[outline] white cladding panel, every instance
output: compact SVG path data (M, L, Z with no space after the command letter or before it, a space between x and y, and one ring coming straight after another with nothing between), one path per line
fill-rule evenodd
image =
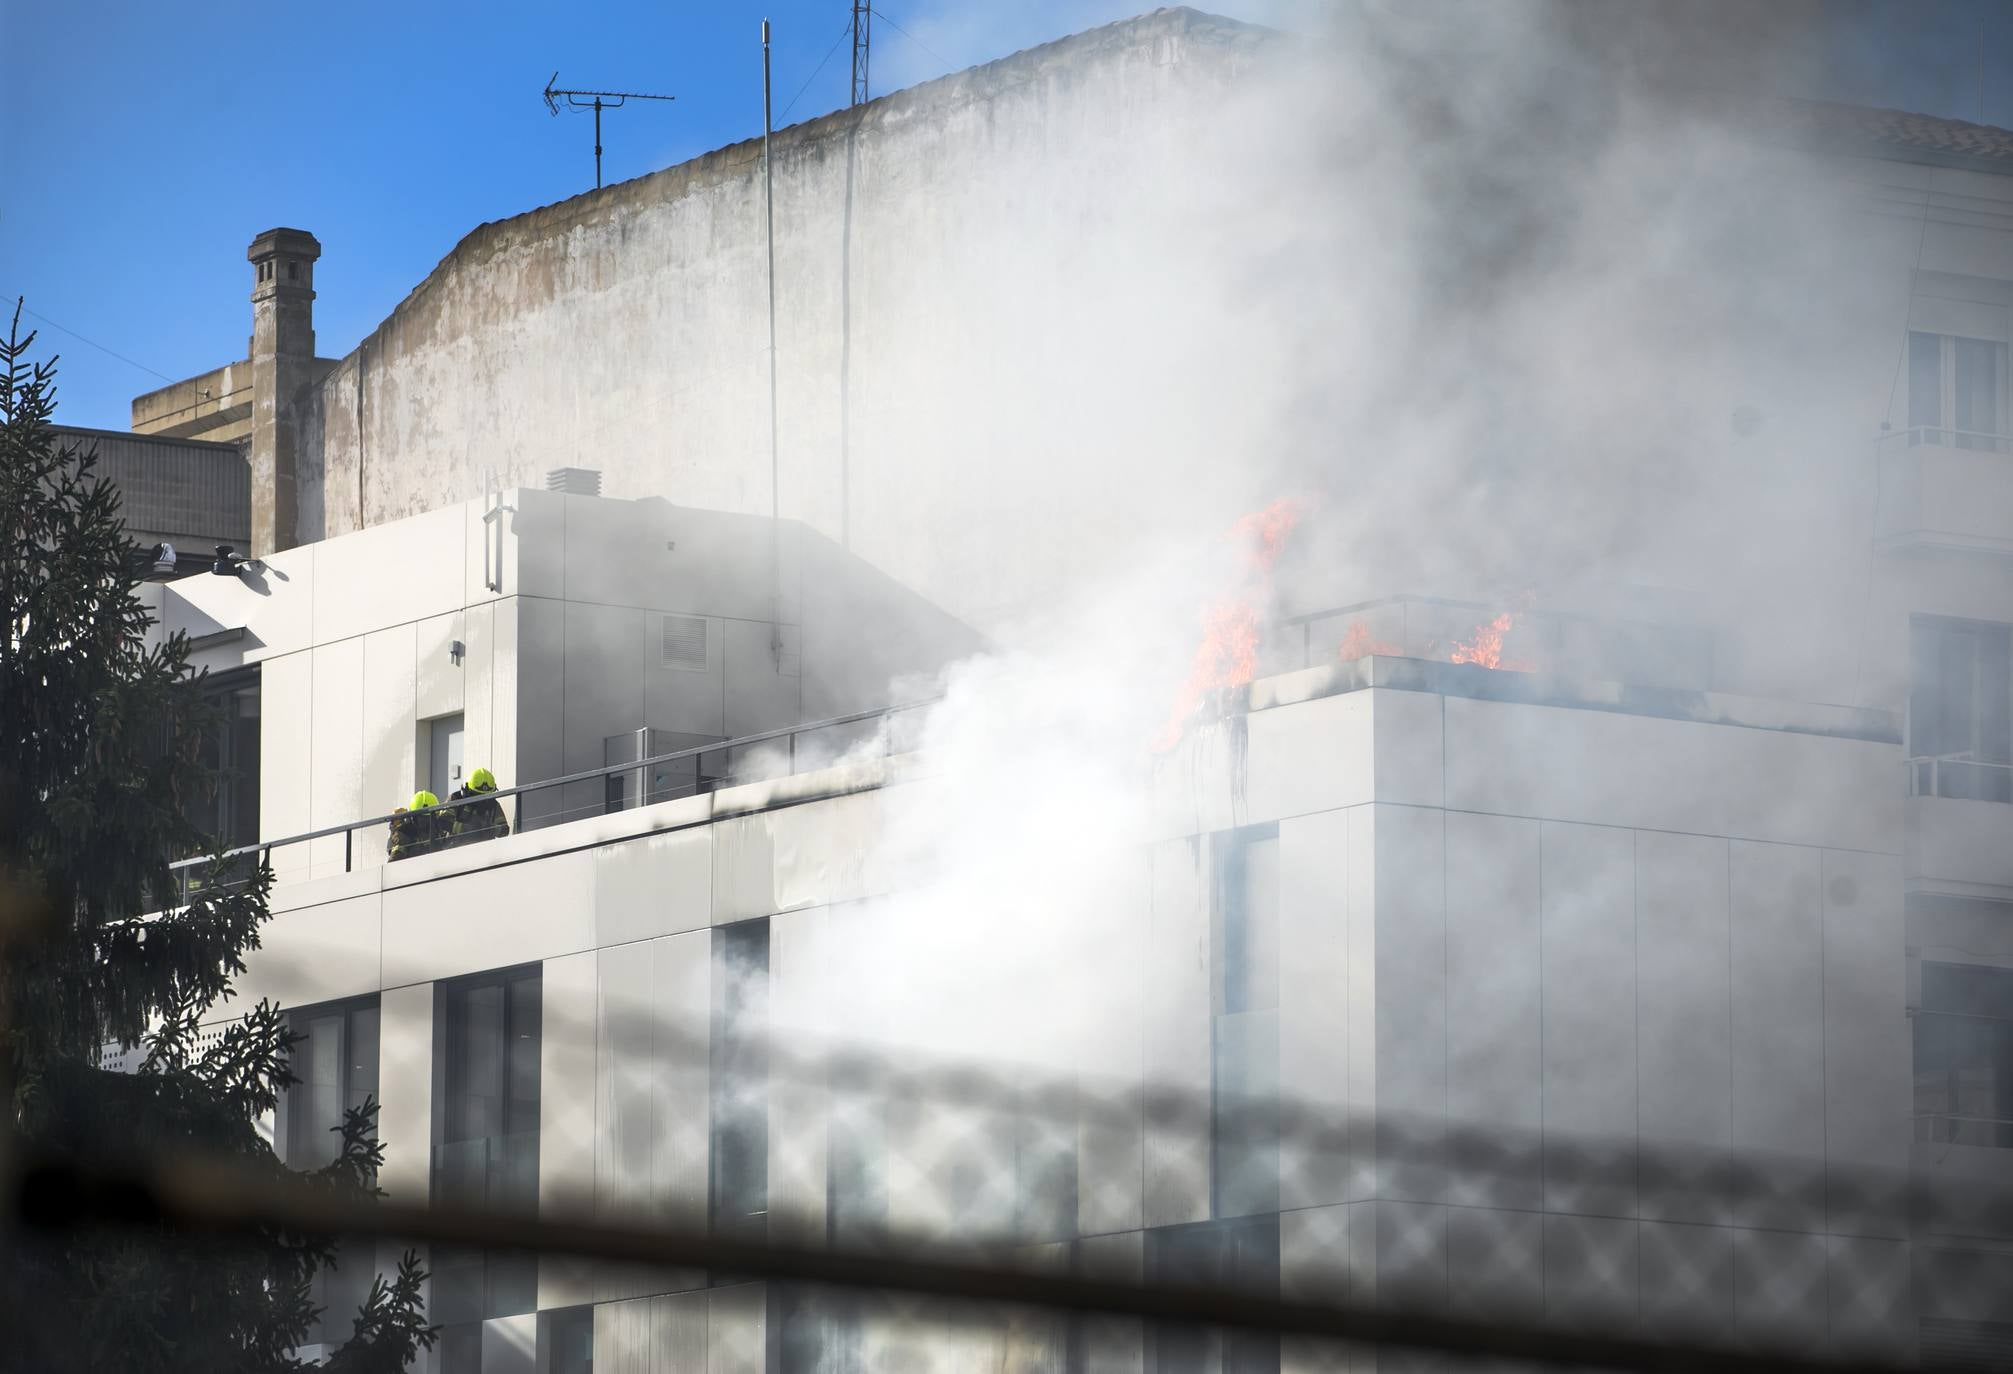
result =
M388 811L363 808L364 640L356 637L313 649L312 713L308 733L311 743L309 823L312 830L330 827ZM316 877L344 871L344 841L339 835L309 842L309 871ZM273 724L278 730L298 730L299 718Z
M1279 829L1279 944L1280 1010L1279 1083L1282 1099L1298 1104L1308 1113L1303 1128L1282 1133L1280 1168L1281 1207L1296 1208L1346 1201L1346 1159L1338 1144L1346 1121L1348 1054L1348 811L1332 811L1281 821Z
M594 857L590 851L576 851L496 868L476 869L452 877L388 888L384 896L384 984L394 986L541 960L594 948ZM430 862L418 857L390 867L389 871Z
M599 953L587 952L543 961L540 1000L540 1083L538 1161L538 1204L541 1215L587 1219L593 1216L597 1181L597 1111L596 1072L598 1045ZM539 1259L538 1304L541 1309L573 1305L593 1299L592 1267L571 1256L543 1255Z
M1530 819L1455 813L1446 815L1446 854L1448 1114L1452 1122L1478 1124L1536 1135L1542 1129L1541 864L1540 824ZM1534 1161L1479 1184L1479 1199L1497 1206L1535 1210L1542 1200L1538 1170Z
M1680 1149L1725 1150L1731 1143L1731 966L1728 841L1716 838L1639 831L1634 837L1636 893L1639 1114L1637 1129L1645 1141ZM1702 1195L1685 1180L1665 1186L1646 1181L1642 1187L1641 1214L1672 1222L1729 1222L1724 1199ZM1685 1232L1659 1232L1668 1239Z
M358 636L382 627L454 611L465 604L468 590L464 581L466 524L463 508L459 504L314 544L313 634L316 645Z
M312 654L305 651L272 659L261 667L260 834L267 839L311 830L311 768L314 744L310 730L300 728L300 723L312 719L313 675ZM305 872L307 857L304 846L276 851L272 857L276 874L289 878ZM289 729L269 728L264 721L289 721Z
M375 892L283 910L277 910L261 932L261 948L246 952L246 971L235 980L236 1003L249 1006L266 997L285 1008L296 1008L378 991L381 956L381 895Z
M1629 1143L1596 1149L1591 1158L1574 1163L1559 1153L1560 1166L1551 1169L1553 1142L1565 1148L1585 1139L1633 1143L1638 1117L1635 893L1632 832L1619 828L1546 823L1541 830L1541 920L1545 1141L1548 1147L1545 1204L1550 1209L1632 1215L1636 1209L1634 1151Z
M432 1152L434 989L431 983L385 990L380 999L380 1097L379 1136L387 1150L378 1182L390 1199L403 1204L425 1204L430 1196Z
M1144 1163L1144 1222L1149 1227L1201 1220L1210 1212L1210 1121L1206 1107L1211 1081L1211 935L1209 869L1202 839L1162 841L1153 847L1151 913L1144 956L1145 996L1143 1025L1144 1077L1151 1106L1146 1119Z
M711 926L713 827L698 826L635 838L597 848L594 854L594 943L604 947Z
M1449 697L1445 699L1447 802L1449 808L1568 821L1893 852L1900 835L1902 794L1894 776L1900 755L1896 746L1788 732L1547 706L1531 706Z
M364 677L361 746L363 764L360 801L364 809L350 817L387 814L407 802L411 793L422 785L416 754L418 742L415 714L415 627L407 624L364 636ZM360 833L353 842L352 862L359 866L386 862L385 832L377 829L367 837Z

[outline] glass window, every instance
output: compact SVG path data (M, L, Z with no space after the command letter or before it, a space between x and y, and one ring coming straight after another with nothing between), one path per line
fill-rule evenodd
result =
M379 1005L376 998L299 1010L289 1014L289 1029L295 1037L290 1063L297 1081L282 1091L275 1122L275 1150L289 1167L308 1171L326 1166L338 1156L345 1113L376 1099L379 1077ZM306 1337L311 1342L341 1343L352 1333L355 1314L366 1299L377 1272L374 1241L360 1237L339 1243L332 1266L316 1272L310 1299L322 1311Z
M1146 1276L1153 1283L1231 1291L1262 1297L1279 1296L1279 1227L1277 1214L1152 1229L1146 1232ZM1276 1374L1280 1367L1280 1342L1276 1331L1219 1329L1172 1323L1156 1323L1149 1327L1147 1368L1150 1374Z
M766 1233L768 1152L767 1029L769 954L769 921L763 917L714 929L712 946L711 1133L710 1215L715 1232L759 1241Z
M1277 1211L1279 1162L1279 932L1278 843L1276 827L1253 827L1218 838L1213 927L1214 975L1212 1030L1212 1075L1213 1211L1218 1217Z
M258 670L254 668L211 678L205 699L220 713L198 743L197 760L205 779L202 787L186 804L185 815L192 825L224 849L251 846L259 839L260 705Z
M1918 763L1916 789L1924 794L2006 802L2013 797L2013 704L2013 627L1997 623L1918 617L1913 621L1909 752L1917 759L1938 759L1934 768Z
M539 1313L538 1341L540 1349L537 1367L546 1374L593 1374L593 1309L590 1305Z
M1922 966L1921 1006L1914 1019L1915 1114L1919 1141L2013 1148L2013 970L1986 966L1924 962Z
M1943 424L1943 336L1913 330L1909 336L1909 428L1939 429Z
M855 1088L832 1093L828 1131L828 1232L833 1241L853 1246L870 1245L885 1235L888 1212L886 1167L887 1139L885 1108L878 1094Z
M536 966L466 978L436 986L436 1145L433 1173L433 1197L444 1205L535 1212L538 1198L538 1170L542 973ZM536 1297L536 1257L528 1254L438 1247L433 1255L435 1320L445 1325L533 1311Z
M2007 349L2005 343L1911 330L1908 351L1909 392L1908 423L1923 441L1997 453L2008 450Z

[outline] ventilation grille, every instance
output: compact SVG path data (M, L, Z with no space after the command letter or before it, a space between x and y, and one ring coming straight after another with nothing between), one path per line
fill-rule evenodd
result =
M549 471L546 478L546 487L548 491L581 496L599 496L601 489L601 473L597 470L567 467Z
M1925 1317L1920 1324L1920 1353L1924 1360L1954 1370L2003 1371L2013 1364L2013 1324Z
M705 617L666 615L662 621L661 660L664 667L703 672L708 666L708 647L707 622Z
M101 1047L99 1067L110 1072L136 1074L149 1053L149 1044L144 1042L121 1050L117 1042L108 1042ZM216 1045L221 1039L226 1026L235 1022L238 1018L200 1029L193 1039L191 1057L199 1056ZM156 1030L158 1026L150 1026L149 1031Z

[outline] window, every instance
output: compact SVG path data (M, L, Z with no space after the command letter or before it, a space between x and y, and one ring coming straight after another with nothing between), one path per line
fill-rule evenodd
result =
M1145 1268L1148 1282L1213 1289L1276 1298L1279 1291L1279 1221L1276 1214L1152 1229L1146 1232ZM1280 1341L1276 1332L1258 1329L1216 1329L1177 1323L1155 1323L1148 1328L1148 1374L1276 1374L1280 1367Z
M538 1369L549 1374L593 1374L593 1309L591 1305L572 1308L541 1312L538 1319Z
M373 998L294 1011L289 1015L289 1029L295 1037L290 1066L297 1081L282 1091L276 1116L275 1145L282 1160L291 1168L313 1171L333 1161L340 1151L340 1129L347 1112L376 1099L379 1077L379 999ZM367 1298L376 1273L374 1241L362 1237L340 1243L333 1267L320 1269L314 1277L311 1300L321 1311L306 1338L311 1342L340 1343L350 1337L356 1312Z
M2007 349L2004 343L1911 330L1909 337L1909 428L1921 441L1994 452L2007 452Z
M378 1087L379 1039L379 1000L374 997L354 1002L293 1011L288 1020L295 1041L290 1065L297 1081L282 1093L276 1120L276 1140L282 1160L294 1169L313 1170L334 1161L340 1150L340 1129L347 1112L375 1100Z
M1028 1242L1045 1242L1074 1237L1077 1232L1079 1185L1078 1123L1074 1113L1057 1116L1053 1103L1045 1101L1042 1093L1026 1093L1015 1119L1014 1164L1016 1186L1014 1228L1016 1238Z
M886 1166L887 1146L885 1107L879 1095L863 1089L843 1090L836 1085L832 1093L828 1129L827 1182L829 1203L828 1236L833 1243L860 1246L876 1243L885 1236L888 1214Z
M1924 962L1921 967L1921 1006L1913 1019L1916 1139L1928 1142L2013 1148L2013 970L1977 965Z
M1218 1217L1277 1211L1279 1194L1279 940L1278 845L1276 827L1252 827L1219 837L1213 907L1212 1124L1212 1210Z
M762 917L713 930L712 979L710 1206L711 1225L717 1234L758 1241L766 1238L768 1149L767 1028L770 922Z
M1918 794L2003 802L2013 801L2013 696L2013 627L1996 623L1917 617L1912 626L1911 696L1909 714L1909 751L1915 762L1914 788Z
M542 976L535 965L436 985L436 1018L434 1198L447 1205L536 1212L538 1196ZM447 1325L533 1311L536 1297L536 1257L528 1254L438 1247L434 1254L434 1321Z
M219 713L199 742L198 760L208 784L189 803L185 815L194 827L226 849L254 845L259 837L260 706L258 671L254 669L213 677L205 700Z

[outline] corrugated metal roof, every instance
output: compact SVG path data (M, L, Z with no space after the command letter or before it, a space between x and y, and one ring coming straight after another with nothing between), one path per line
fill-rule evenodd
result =
M96 448L98 473L119 488L126 525L134 535L246 545L250 538L250 486L248 462L236 445L67 426L53 426L62 439Z

